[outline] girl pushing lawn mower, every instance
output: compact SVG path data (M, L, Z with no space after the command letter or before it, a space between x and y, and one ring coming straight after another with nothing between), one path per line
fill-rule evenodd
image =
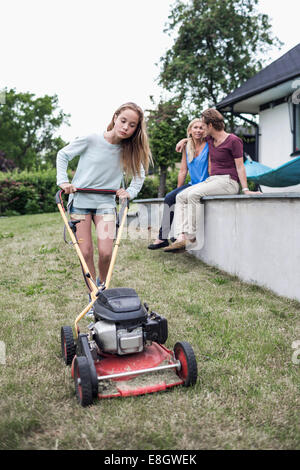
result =
M93 134L76 139L57 153L57 184L65 193L69 194L68 207L72 221L80 221L76 228L77 236L80 241L80 249L93 279L101 286L105 282L111 258L115 231L115 194L122 199L134 199L141 189L151 156L146 129L144 114L141 108L133 103L129 102L119 107L114 114L112 119L105 132L101 134ZM98 251L98 268L99 276L96 281L96 271L94 261L92 237L91 231L92 221L96 227ZM67 173L68 162L78 155L80 156L77 168L73 179L70 184ZM131 183L127 189L120 188L123 172L128 176L133 176ZM77 188L89 188L105 190L115 190L104 194L100 193L79 192Z
M141 109L133 103L127 103L116 111L104 135L93 135L78 139L60 151L57 158L57 182L61 189L56 195L57 205L80 261L86 283L90 291L90 302L75 319L75 339L71 326L61 327L61 346L62 356L66 365L71 365L71 374L74 380L77 399L82 406L90 406L95 398L107 398L133 396L166 390L177 385L191 386L195 384L197 379L197 362L191 345L185 341L176 343L172 351L163 346L168 336L167 319L150 309L146 303L142 304L135 290L127 287L109 288L111 275L128 209L128 203L124 209L113 252L112 248L115 232L115 194L125 201L136 196L142 186L151 156L145 129L144 115ZM96 225L99 254L98 268L99 272L98 287L94 282L96 271L93 260L93 247L91 233L91 221ZM68 183L67 172L68 162L77 155L81 156L72 183ZM89 334L81 332L78 323L88 312L94 321L88 325ZM61 197L62 192L69 194L69 210L71 218L70 223L65 215ZM127 190L120 188L123 170L127 175L132 174L134 178Z

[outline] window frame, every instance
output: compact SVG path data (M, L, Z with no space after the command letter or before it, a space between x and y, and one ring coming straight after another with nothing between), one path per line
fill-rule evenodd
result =
M296 153L300 155L300 104L293 104L293 153ZM298 110L298 137L297 135L297 109ZM299 148L296 147L297 141L298 140L298 144Z

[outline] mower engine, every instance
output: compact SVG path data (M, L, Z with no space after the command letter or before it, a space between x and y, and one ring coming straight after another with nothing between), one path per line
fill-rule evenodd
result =
M114 288L102 291L94 305L94 310L95 322L89 326L93 340L101 352L113 354L124 355L141 352L146 344L153 341L160 344L164 344L168 336L167 320L154 312L149 313L146 304L142 305L140 300L134 289L128 288Z

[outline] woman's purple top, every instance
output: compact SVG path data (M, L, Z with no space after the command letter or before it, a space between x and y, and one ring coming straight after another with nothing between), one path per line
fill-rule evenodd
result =
M235 158L243 158L243 142L240 138L233 134L229 134L227 138L217 147L214 146L214 141L211 136L207 137L207 141L209 146L209 152L211 163L211 169L210 176L217 175L225 175L229 174L232 179L239 181L238 175L235 164Z

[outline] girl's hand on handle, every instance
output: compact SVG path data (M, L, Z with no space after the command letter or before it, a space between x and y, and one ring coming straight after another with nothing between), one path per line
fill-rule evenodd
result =
M130 199L130 195L125 189L121 188L118 191L117 189L116 195L121 199Z
M62 183L60 186L60 188L64 190L65 194L68 194L76 192L76 187L69 183Z

